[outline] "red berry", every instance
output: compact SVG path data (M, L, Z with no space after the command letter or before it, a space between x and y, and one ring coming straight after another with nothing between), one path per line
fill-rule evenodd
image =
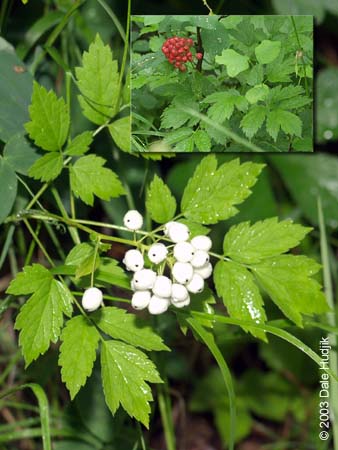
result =
M182 67L181 66L181 64L179 61L175 63L175 67L178 68Z
M188 40L187 38L187 44L190 46L194 45L193 44L193 39L189 38Z
M183 63L179 68L180 71L185 72L187 69L185 65Z
M181 58L183 62L187 62L188 59L187 56L184 56Z
M201 53L196 53L196 57L199 61L200 60L203 58L203 54Z

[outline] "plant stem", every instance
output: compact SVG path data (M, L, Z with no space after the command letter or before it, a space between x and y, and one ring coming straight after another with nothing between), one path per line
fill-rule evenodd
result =
M116 15L113 11L107 4L104 0L97 0L98 2L112 20L121 37L124 42L126 42L126 34L119 20Z
M124 44L124 48L121 66L120 73L118 88L118 98L117 103L115 106L115 113L116 115L119 109L119 102L121 95L122 83L125 71L125 70L127 59L129 48L129 32L130 28L131 12L131 0L128 0L127 13L126 35L125 43Z
M45 183L35 195L32 199L28 204L25 209L30 209L35 205L33 204L38 203L38 200L41 196L46 190L49 186L49 183Z
M294 29L298 45L301 52L301 58L303 70L305 86L306 95L309 95L308 83L306 73L306 67L304 58L303 53L303 48L301 45L297 29L293 16L290 16L291 21Z
M167 450L176 450L175 437L173 430L172 417L170 412L167 407L166 395L169 395L165 391L164 385L158 385L157 389L158 397L158 401L164 432Z
M202 0L203 3L209 11L209 15L213 15L214 14L213 11L209 5L208 6L207 0Z
M54 263L40 240L37 235L32 228L27 219L23 219L23 221L28 229L33 238L50 264L53 268L54 264Z
M95 286L94 285L94 274L96 269L96 265L98 253L98 251L100 243L100 239L98 236L96 243L94 253L93 264L91 274L91 287Z
M69 217L65 208L58 192L56 188L53 187L51 190L53 196L60 211L63 218L68 219L69 219ZM71 227L68 227L68 229L73 241L75 244L79 244L81 241L77 230Z
M321 257L323 265L323 273L325 293L328 304L330 307L331 311L327 313L327 322L333 327L337 327L336 316L336 310L334 301L330 265L327 237L325 227L325 221L320 197L318 197L318 213L320 233L320 237ZM330 385L331 396L330 394L330 410L331 422L333 429L333 446L334 450L338 450L338 383L333 382ZM330 333L328 337L332 349L330 353L330 369L335 373L337 373L338 367L337 342L337 338L334 333Z

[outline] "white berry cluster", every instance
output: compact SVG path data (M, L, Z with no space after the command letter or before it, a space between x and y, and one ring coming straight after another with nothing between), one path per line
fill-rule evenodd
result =
M138 250L133 249L126 252L123 261L128 271L134 272L131 284L134 293L132 297L132 306L139 310L147 308L151 314L160 314L166 311L171 304L179 308L189 305L190 301L190 293L201 293L204 288L204 280L212 275L212 266L210 262L209 251L212 245L211 239L203 235L194 237L190 241L190 230L185 224L173 221L166 224L163 230L165 237L175 244L168 246L158 241L149 247L147 254L148 259L153 265L158 266L155 270L145 267L144 255ZM136 210L130 210L124 217L124 225L129 229L135 231L141 228L143 223L142 217ZM166 265L171 269L170 277L162 274Z

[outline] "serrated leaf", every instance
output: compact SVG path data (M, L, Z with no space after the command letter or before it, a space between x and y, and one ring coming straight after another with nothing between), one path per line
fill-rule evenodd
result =
M235 318L244 319L252 322L256 324L264 324L266 321L266 315L263 305L263 301L253 276L246 268L234 262L220 261L216 264L214 271L214 278L217 294L222 298L230 316ZM244 331L250 331L251 334L266 341L266 337L263 331L247 327Z
M124 151L129 152L131 151L131 138L130 140L131 132L131 119L130 115L119 119L115 121L108 126L109 131L117 146Z
M130 416L141 422L148 428L149 422L150 407L149 402L153 400L152 394L149 385L145 382L161 383L162 381L154 365L144 353L134 347L124 343L116 341L104 341L102 344L101 359L101 369L103 386L106 402L113 415L120 405L121 405Z
M247 114L242 118L240 125L242 129L244 134L250 139L254 136L264 123L266 116L266 107L262 105L256 105L251 108Z
M146 195L146 207L152 219L156 222L161 224L165 223L169 221L174 217L176 210L176 200L171 193L169 188L162 180L162 179L155 175L153 180L150 185Z
M190 114L187 113L183 111L172 105L169 105L163 112L161 116L161 128L171 128L175 129L179 128L185 124L191 117Z
M249 103L254 104L260 101L261 101L265 100L269 92L269 88L268 86L264 84L260 84L250 89L246 92L245 97L248 101Z
M302 326L302 314L319 314L329 311L325 296L322 291L320 284L311 277L317 273L320 267L315 261L304 256L284 255L270 258L261 263L251 266L251 268L262 287L280 309L291 321L295 322L298 326Z
M31 121L25 124L25 128L29 135L36 145L47 151L56 151L61 150L67 138L69 130L70 120L69 112L66 104L63 98L58 99L54 91L47 92L45 88L34 81L32 98L29 112Z
M194 134L193 139L194 137L194 142L198 150L203 152L210 151L211 151L211 140L208 134L203 130L197 130Z
M91 131L86 131L78 135L68 144L64 153L71 156L78 156L82 155L88 151L91 144L93 140L93 135Z
M37 160L35 162L29 170L28 175L33 178L40 181L47 182L56 179L62 171L63 167L63 160L62 153L56 152L52 152L47 154L46 154Z
M97 269L95 273L95 280L110 284L111 285L118 286L126 289L130 289L130 280L129 278L122 268L118 265L118 261L111 258L107 258L103 257L104 258L100 258L100 264Z
M243 222L230 228L224 239L223 247L224 251L224 255L240 263L248 264L261 262L264 259L285 253L299 244L312 229L312 228L293 223L291 219L284 220L279 222L277 216L257 222L251 226L249 222Z
M82 95L78 97L84 115L95 124L102 125L115 115L119 96L119 78L117 61L113 59L112 51L108 45L104 45L99 35L97 34L95 40L89 47L88 52L84 52L82 60L82 67L77 67L75 71L78 82L78 85Z
M222 56L217 55L215 58L216 63L225 65L226 66L229 77L236 77L240 73L244 71L249 68L249 60L248 56L239 54L239 53L232 49L227 49L222 51Z
M247 110L247 102L245 98L240 95L238 91L234 89L231 89L225 92L220 92L214 93L206 97L203 101L203 103L214 103L209 109L207 114L209 118L218 123L222 123L231 117L234 111L234 107L236 106L238 110L243 111Z
M182 140L178 143L176 145L173 150L176 152L193 152L195 147L194 146L194 139L193 135Z
M121 340L134 346L142 348L149 351L154 350L154 351L169 350L169 349L163 342L160 336L146 323L133 314L129 314L124 309L113 307L104 307L92 315L98 327L105 333L115 339Z
M77 160L74 165L70 166L70 176L71 188L75 196L80 198L85 203L92 206L94 201L94 195L104 200L117 197L124 194L125 191L118 177L114 172L107 168L103 167L106 161L102 158L95 155L88 155Z
M190 137L193 133L193 129L186 127L184 127L177 130L167 132L165 137L164 140L168 145L172 145L177 143L185 139Z
M250 189L256 182L259 174L264 166L261 164L247 162L241 165L238 159L223 164L217 169L217 158L213 155L209 155L203 159L196 169L193 176L189 181L184 191L181 203L181 209L187 219L204 224L212 224L230 217L234 215L239 211L233 206L242 203L251 193Z
M302 130L302 122L300 118L291 112L280 109L278 109L268 112L267 116L266 127L267 131L276 142L279 133L280 127L286 134L295 135L301 138Z
M22 307L16 319L15 325L15 329L20 330L19 341L25 361L27 366L41 354L45 353L48 349L51 341L55 343L58 340L63 322L63 313L70 314L72 307L71 305L72 297L67 287L60 282L56 281L48 270L41 265L35 264L32 266L26 266L22 272L12 281L6 292L10 294L19 295L33 294Z
M255 49L255 53L258 61L261 64L267 64L273 62L278 56L281 50L281 41L280 41L263 40Z
M61 337L62 343L60 347L60 353L58 363L61 367L61 374L62 380L66 385L72 400L76 395L81 387L85 385L87 378L91 375L96 356L96 351L100 336L95 326L84 316L80 315L75 317L68 321L62 332Z
M95 270L99 266L100 262L99 254L95 256L95 247L91 244L86 242L75 245L71 250L67 256L65 262L66 265L75 266L76 268L75 276L78 278L82 277L91 273L93 269L95 259Z

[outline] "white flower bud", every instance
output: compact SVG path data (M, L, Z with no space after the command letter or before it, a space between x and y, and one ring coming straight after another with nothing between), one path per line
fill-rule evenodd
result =
M174 256L178 262L190 262L192 259L194 255L195 251L194 247L188 242L179 242L174 246L173 251Z
M167 227L167 234L169 238L170 239L174 242L176 243L186 241L189 239L190 233L188 227L184 224L177 222L169 222L168 226Z
M136 290L143 290L152 289L156 279L156 273L153 271L149 269L142 269L141 271L135 272L133 277L132 284Z
M82 305L85 310L91 312L97 310L102 304L103 299L103 295L101 290L95 287L91 287L84 292L82 299Z
M151 292L147 290L143 291L137 291L133 294L131 303L133 308L139 310L145 309L149 304L151 297Z
M152 244L148 252L148 256L150 261L155 264L158 264L162 262L166 259L168 252L168 251L165 245L161 243Z
M123 262L128 270L136 272L137 271L143 269L144 265L144 259L142 254L139 250L133 249L132 250L128 250L125 254L123 261Z
M210 277L212 273L213 269L212 264L210 263L208 263L203 266L199 268L195 268L193 272L199 275L204 279L206 279Z
M189 294L185 286L181 284L175 283L173 283L172 286L172 297L177 301L182 301L186 300L189 296Z
M170 304L170 302L168 298L164 298L153 295L150 300L148 307L148 310L150 314L156 315L164 313L168 308Z
M154 285L152 289L153 292L156 296L161 297L167 298L171 296L172 290L172 282L168 277L164 276L157 276Z
M195 254L192 260L191 259L191 264L194 268L198 268L202 267L208 263L210 259L209 254L206 252L202 250L196 250Z
M171 302L175 307L180 308L184 307L190 304L190 296L189 296L184 300L179 300L174 297L171 298Z
M134 210L129 210L125 215L123 219L124 224L126 228L130 229L135 231L141 229L141 228L143 224L143 218L141 214L138 211Z
M195 273L194 273L193 277L187 285L187 290L192 293L199 293L203 291L204 286L204 282L203 278L199 275Z
M190 263L186 263L176 262L173 267L172 272L173 276L177 282L181 284L185 284L189 282L192 278L193 274L193 268L191 264Z
M197 236L195 236L191 241L191 243L196 250L202 250L207 252L211 249L212 245L212 243L211 239L207 236L201 235Z

